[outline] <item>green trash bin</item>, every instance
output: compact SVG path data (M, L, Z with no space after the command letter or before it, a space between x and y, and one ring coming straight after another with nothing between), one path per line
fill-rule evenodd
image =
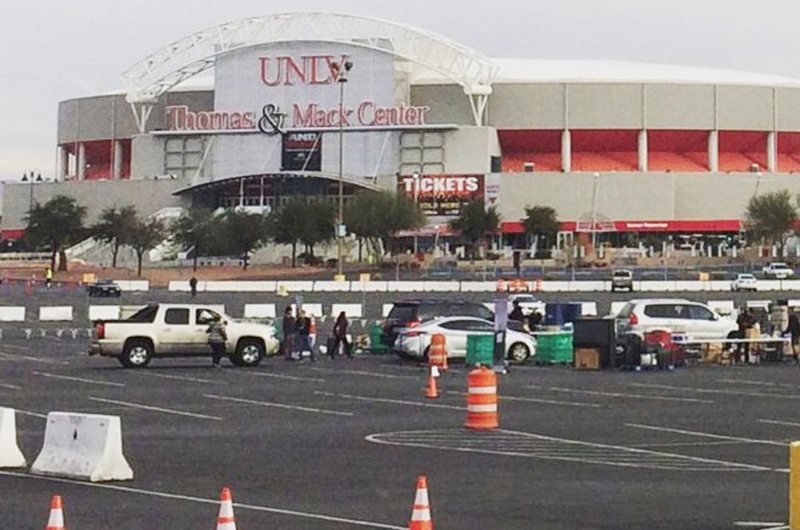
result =
M378 354L388 353L390 350L389 346L383 344L383 328L377 324L370 327L369 331L370 347L370 352L373 353L380 353Z
M469 365L475 365L492 366L494 361L494 334L471 334L467 336L467 349L465 362Z
M557 331L555 332L540 332L535 334L536 342L536 354L534 358L535 362L541 364L547 363L552 364L573 364L573 335L572 331Z

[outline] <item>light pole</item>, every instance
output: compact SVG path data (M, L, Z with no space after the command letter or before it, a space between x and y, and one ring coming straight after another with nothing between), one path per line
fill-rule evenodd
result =
M415 206L418 207L419 190L420 180L420 173L416 171L412 174L414 181L414 191L413 195L414 201ZM418 238L417 229L414 230L413 250L415 258L418 252Z
M596 238L597 229L596 227L597 219L597 191L600 174L595 171L594 176L593 192L592 205L592 241L593 249L596 253L597 236Z
M29 182L29 211L28 209L29 222L30 224L30 214L33 208L34 196L33 190L34 182L42 182L41 172L35 179L34 177L34 173L32 170L30 173L30 177L28 177L27 173L24 173L21 181L25 182Z
M344 207L343 206L344 200L343 187L344 189L343 162L344 151L343 149L344 127L344 107L343 103L344 91L344 85L348 81L347 77L349 72L352 68L353 64L349 59L342 63L335 62L331 64L336 75L336 79L339 85L339 141L338 182L338 206L337 241L338 250L337 269L337 279L343 279L343 264L344 258L343 247L345 231L343 216Z

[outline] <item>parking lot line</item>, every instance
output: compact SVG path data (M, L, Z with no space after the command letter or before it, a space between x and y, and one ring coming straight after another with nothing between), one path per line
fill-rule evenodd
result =
M206 499L185 495L168 493L103 483L93 483L63 478L52 477L0 470L0 476L6 476L66 484L77 485L105 490L144 495L158 498L206 504L215 506L219 505L219 499ZM338 523L355 526L385 530L407 530L407 526L399 526L376 522L328 515L249 504L232 503L236 509L248 510L322 521Z
M37 413L35 412L27 411L20 409L15 409L15 412L22 415L32 416L35 417L44 419L48 418L46 414Z
M153 411L202 419L207 419L219 421L223 420L224 418L216 416L187 412L136 403L120 401L90 396L87 398L93 401L124 406L127 407Z
M499 395L497 400L504 401L512 401L527 402L548 404L564 406L584 407L593 408L602 408L603 406L599 404L593 403L562 401L535 398L514 396ZM468 392L458 392L458 394L466 396Z
M315 391L314 394L332 397L337 397L362 401L381 403L386 403L409 406L436 408L440 408L465 411L467 407L462 407L450 405L411 401L383 398L378 398L366 396L360 396L349 394L345 394L319 391Z
M34 371L34 374L49 378L80 382L90 384L119 387L124 387L127 386L123 383L104 381L100 381L91 379L69 376L60 375L43 372Z
M354 413L300 406L284 404L280 403L259 401L233 397L208 394L203 395L207 398L261 406L295 410L306 412L345 416L354 416Z
M155 373L149 372L140 371L133 371L136 375L166 379L173 380L180 380L192 382L226 385L229 384L227 381L213 380L198 378L183 376L179 376L164 374Z
M800 395L777 394L773 393L753 392L719 389L713 389L690 387L642 383L626 383L631 386L671 390L686 391L699 393L746 396L747 397L765 397L781 399L791 399L795 400L800 399Z
M777 420L762 419L757 420L762 423L778 425L794 427L800 427L800 422L793 422Z
M13 354L5 352L0 352L0 356L4 357L5 359L12 360L21 360L40 363L44 364L65 365L71 364L67 361L59 361L52 359L41 358L32 356L24 355Z
M339 369L333 369L317 367L308 367L312 370L330 373L339 373L344 374L365 376L389 379L410 379L419 380L420 377L401 375L396 375L373 372L361 370Z
M560 387L544 387L536 385L526 385L530 388L544 389L556 392L570 393L608 397L613 397L641 399L696 403L700 403L713 404L714 402L710 400L699 399L695 398L686 398L662 396L657 396L638 394L630 394L614 392L609 392L575 389Z
M0 383L0 388L3 388L15 390L22 390L22 387L15 385L10 384Z
M655 431L666 432L723 440L742 442L756 444L777 446L787 448L789 443L769 440L739 437L694 431L673 428L631 423L626 423L625 426L629 427Z
M243 373L254 376L288 380L293 381L303 381L319 383L323 383L326 381L321 378L313 378L309 377L295 376L280 374L257 372L243 372Z

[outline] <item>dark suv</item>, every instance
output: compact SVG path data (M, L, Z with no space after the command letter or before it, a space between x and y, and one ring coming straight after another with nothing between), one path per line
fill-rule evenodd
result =
M444 300L427 299L423 300L407 300L395 302L385 321L382 338L382 343L390 348L394 345L398 328L411 327L435 318L449 316L463 316L476 317L490 320L494 320L494 313L484 305L478 302L472 302L460 300Z

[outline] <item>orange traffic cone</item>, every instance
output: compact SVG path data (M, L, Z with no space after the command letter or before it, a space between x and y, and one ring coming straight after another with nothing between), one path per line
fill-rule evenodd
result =
M64 521L64 517L62 505L62 499L60 495L53 495L50 505L50 512L46 530L65 530Z
M409 530L433 530L433 526L428 495L426 476L422 475L418 477L416 492L412 514L409 526Z
M432 366L430 370L426 395L426 398L438 398L439 396L436 380L438 374L438 370L436 366Z
M216 530L236 530L235 518L234 516L231 491L229 487L224 487L221 493L219 514L218 514Z

